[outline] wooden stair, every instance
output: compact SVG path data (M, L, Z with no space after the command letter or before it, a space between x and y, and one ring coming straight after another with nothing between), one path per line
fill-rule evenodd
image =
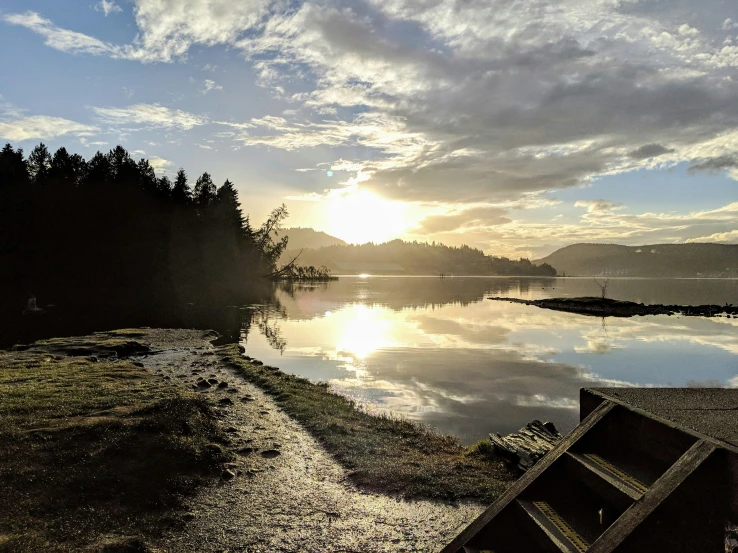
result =
M730 472L735 472L738 450L732 446L614 400L587 397L584 417L579 425L449 544L440 553L636 553L656 551L706 553L724 551L725 524L728 518Z

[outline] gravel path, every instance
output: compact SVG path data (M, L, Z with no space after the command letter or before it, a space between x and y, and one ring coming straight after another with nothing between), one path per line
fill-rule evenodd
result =
M485 508L472 502L453 505L431 501L407 501L360 491L347 480L346 473L311 435L279 409L269 397L221 363L208 339L214 339L212 334L186 330L148 330L146 337L136 339L151 346L154 352L133 358L161 377L205 395L217 409L237 457L223 480L203 488L188 500L185 528L163 536L155 545L162 553L211 552L306 552L433 552L439 550ZM210 388L199 383L198 379L211 380Z

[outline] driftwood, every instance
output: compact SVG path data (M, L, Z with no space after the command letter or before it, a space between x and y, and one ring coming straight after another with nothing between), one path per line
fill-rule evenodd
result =
M538 460L555 446L563 438L552 422L543 423L538 420L534 420L516 433L503 437L496 433L490 434L490 439L496 452L509 462L524 472L534 466Z

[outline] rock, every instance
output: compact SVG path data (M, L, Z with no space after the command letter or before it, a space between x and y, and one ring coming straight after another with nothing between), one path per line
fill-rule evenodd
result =
M240 398L240 401L245 403L248 402L254 401L254 398L251 396L244 396Z
M199 382L204 380L203 377L198 377L196 380Z
M224 432L229 433L237 433L238 431L239 430L235 427L231 426L224 429Z
M133 365L137 367L144 368L144 364L140 362L132 362Z
M238 390L234 388L229 388L227 391L227 393L234 394L238 393Z
M230 398L226 397L219 400L218 403L222 405L233 405L233 401Z
M207 381L209 384L214 385L218 384L218 380L215 378L208 378Z
M261 455L262 457L270 459L275 458L281 455L281 452L275 449L270 449L272 450L267 450L262 452Z
M235 473L229 469L225 469L221 474L221 478L225 480L230 480L236 477Z
M211 388L211 384L208 381L202 380L197 383L197 387L202 388Z
M251 362L252 365L261 366L263 366L263 362L262 362L258 360L252 359Z
M238 349L241 354L245 354L245 347L241 345L238 345Z
M251 447L244 447L237 450L236 453L242 456L246 456L250 455L256 451L256 449Z
M226 388L230 385L227 382L223 381L222 381L218 384L218 388Z

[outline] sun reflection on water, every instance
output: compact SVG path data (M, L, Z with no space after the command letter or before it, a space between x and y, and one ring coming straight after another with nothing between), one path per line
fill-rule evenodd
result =
M349 353L356 359L363 360L372 353L382 348L392 346L391 331L394 322L384 314L381 308L370 308L363 304L354 304L340 312L340 327L336 329L340 332L336 344L336 351L337 355Z

